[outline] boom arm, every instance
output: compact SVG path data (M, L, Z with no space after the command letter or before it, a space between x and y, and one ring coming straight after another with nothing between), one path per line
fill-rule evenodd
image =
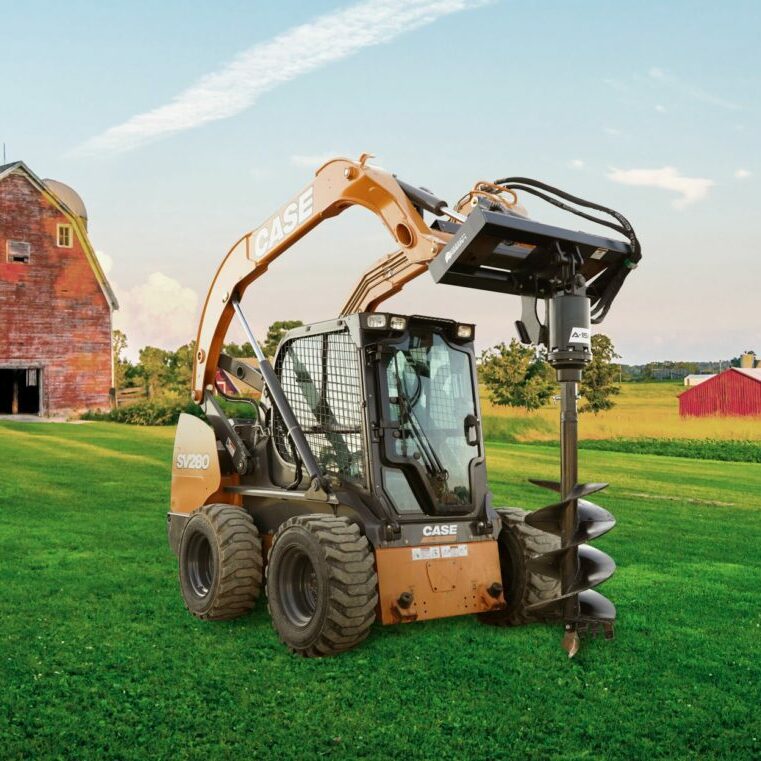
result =
M399 251L379 260L359 282L341 313L373 309L384 300L401 289L404 284L426 270L428 264L446 244L452 234L430 228L399 182L390 174L378 168L365 165L369 154L363 154L357 162L344 159L332 159L317 170L314 181L259 227L243 236L230 250L215 274L203 308L197 339L193 378L193 396L196 401L202 400L204 388L212 384L225 335L234 314L233 296L239 301L248 286L266 272L272 262L325 219L336 216L349 207L359 205L379 216L399 246ZM425 197L415 198L427 206Z
M619 212L578 198L528 178L506 178L495 183L479 182L457 205L468 210L467 216L448 208L445 202L423 189L408 185L381 169L365 165L369 154L363 154L357 162L341 158L329 161L317 170L314 181L258 228L244 235L230 250L217 271L204 304L198 334L193 379L193 397L200 402L205 389L213 383L223 341L234 312L233 302L239 302L248 286L267 271L269 264L324 220L356 204L378 215L400 248L379 260L365 272L341 310L341 314L375 310L382 302L429 268L436 282L518 295L524 300L523 318L517 324L522 341L545 344L548 338L547 328L536 319L536 302L583 285L592 307L592 322L601 323L629 272L636 266L641 256L639 243L629 222ZM628 243L587 233L560 228L526 219L519 209L515 190L532 193L564 210L613 229L630 239ZM578 206L599 211L617 220L613 223L581 211ZM438 217L430 227L423 220L423 209ZM513 196L513 202L506 202L504 192Z

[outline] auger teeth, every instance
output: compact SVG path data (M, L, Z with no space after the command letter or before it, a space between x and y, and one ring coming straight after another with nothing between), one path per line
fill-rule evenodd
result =
M599 537L606 533L614 527L616 522L612 514L603 508L593 503L579 499L577 505L578 528L568 546L578 545ZM530 513L526 518L526 524L535 528L560 537L563 513L570 500L565 500Z

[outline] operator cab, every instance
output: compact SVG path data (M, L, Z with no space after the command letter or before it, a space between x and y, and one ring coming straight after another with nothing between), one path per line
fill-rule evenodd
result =
M382 313L362 313L291 330L280 343L273 366L281 387L318 463L335 488L355 489L383 501L398 521L420 520L421 516L466 516L480 512L484 506L486 483L473 343L474 326L443 319ZM297 469L298 462L283 421L273 404L273 445L282 463Z

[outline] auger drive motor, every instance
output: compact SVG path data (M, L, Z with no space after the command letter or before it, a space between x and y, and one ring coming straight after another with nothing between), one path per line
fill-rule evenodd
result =
M190 613L205 620L232 619L252 609L264 588L274 627L285 646L304 656L325 656L349 649L365 638L375 620L388 625L469 613L498 626L548 620L565 626L564 648L575 655L582 632L599 630L612 637L616 608L594 589L614 572L613 560L587 543L614 527L612 514L586 499L606 485L577 483L577 391L582 372L591 359L591 324L602 321L629 272L640 260L640 246L629 222L616 212L520 176L476 184L453 208L431 193L368 164L365 154L357 161L336 158L317 169L314 181L261 226L243 236L227 254L210 285L197 336L192 396L204 408L205 420L182 414L176 432L168 529L170 545L178 557L181 591ZM558 494L555 503L535 511L495 507L488 487L472 323L379 311L381 303L426 270L438 283L521 296L522 316L516 324L521 342L544 346L561 388L561 479L533 482ZM399 247L366 270L337 318L288 331L271 361L264 355L242 311L241 300L247 287L283 252L322 221L356 204L378 215ZM560 228L528 219L517 193L530 194L621 233L625 241ZM227 329L237 319L256 356L238 359L222 352ZM232 418L229 409L247 410Z

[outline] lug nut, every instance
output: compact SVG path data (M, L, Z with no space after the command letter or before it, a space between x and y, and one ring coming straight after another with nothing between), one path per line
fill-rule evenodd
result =
M404 591L399 597L397 601L398 606L403 609L406 609L410 607L414 599L412 593L408 591Z

